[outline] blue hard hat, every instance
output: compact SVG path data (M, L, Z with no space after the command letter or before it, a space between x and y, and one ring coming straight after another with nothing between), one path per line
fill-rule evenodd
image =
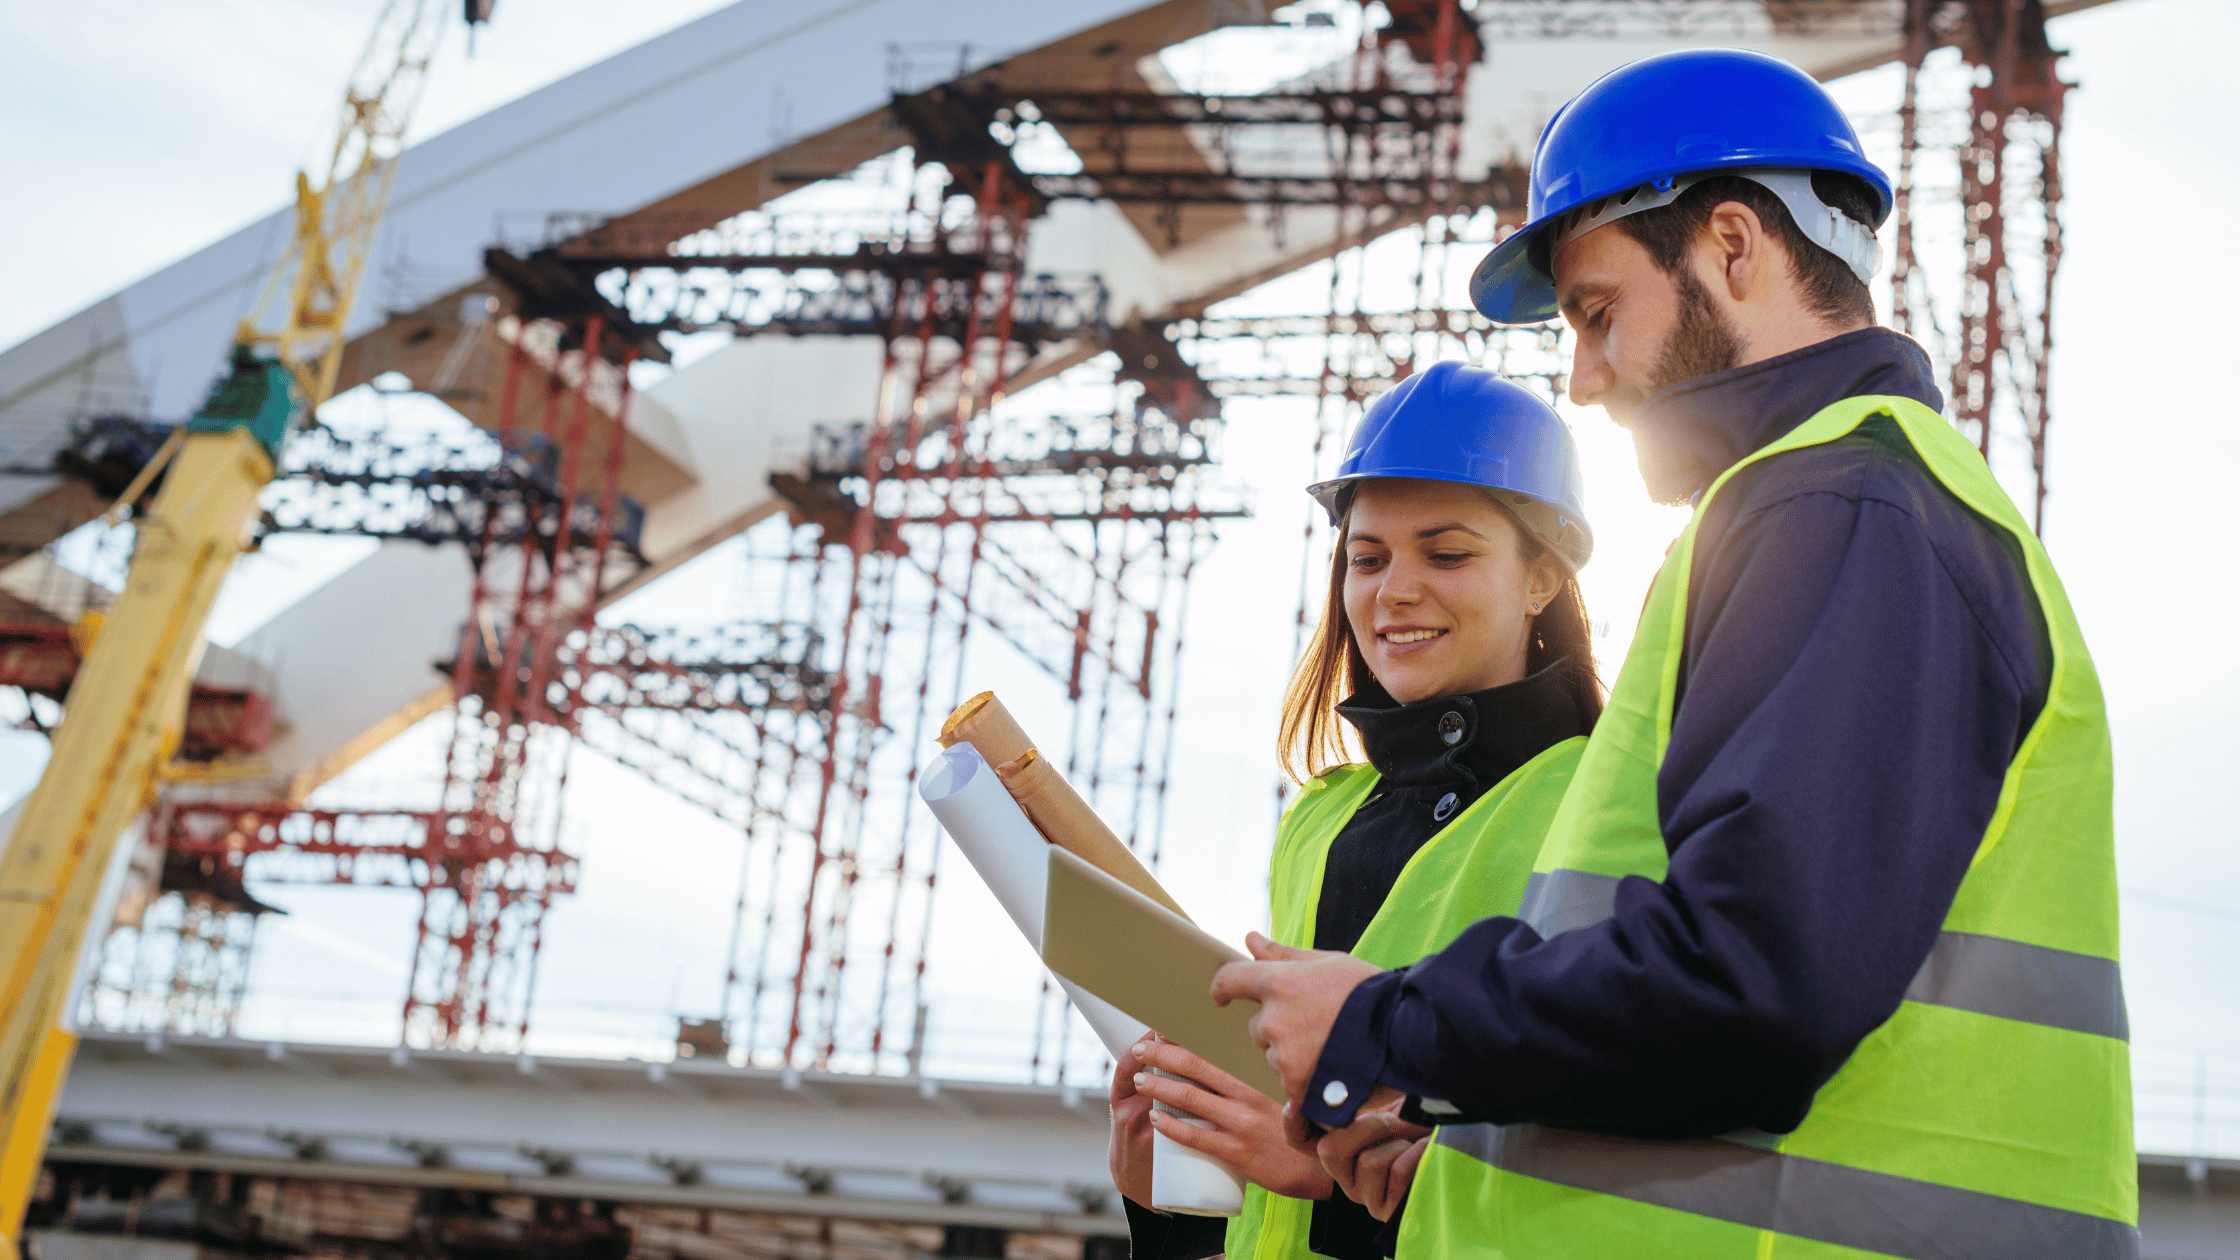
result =
M1502 323L1535 323L1559 313L1549 264L1554 250L1533 248L1543 232L1568 211L1606 199L1575 232L1668 203L1693 183L1720 173L1751 178L1779 193L1808 237L1846 259L1863 278L1874 270L1873 235L1820 201L1810 188L1810 171L1836 172L1863 180L1877 198L1873 227L1879 227L1892 209L1892 190L1887 176L1865 157L1854 129L1824 88L1803 71L1778 58L1749 50L1712 48L1676 51L1639 60L1602 76L1555 114L1539 141L1531 170L1527 225L1496 246L1471 279L1472 302L1489 318Z
M1575 567L1583 566L1592 554L1592 534L1584 509L1581 464L1569 429L1547 403L1529 391L1489 371L1443 361L1399 383L1372 405L1355 431L1336 477L1307 487L1337 524L1356 483L1373 478L1412 478L1483 486Z

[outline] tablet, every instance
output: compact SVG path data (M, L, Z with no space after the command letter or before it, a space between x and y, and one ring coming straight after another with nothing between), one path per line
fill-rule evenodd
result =
M1208 993L1214 973L1225 964L1250 958L1072 853L1053 845L1049 847L1042 957L1051 970L1276 1100L1285 1099L1281 1081L1249 1034L1247 1024L1260 1005L1246 1000L1217 1007Z

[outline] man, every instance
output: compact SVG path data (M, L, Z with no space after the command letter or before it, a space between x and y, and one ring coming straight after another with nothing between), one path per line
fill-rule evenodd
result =
M2107 727L2090 661L2050 562L1972 448L1935 414L1942 403L1920 348L1875 324L1866 286L1890 189L1827 94L1793 66L1751 52L1697 49L1636 62L1596 82L1553 119L1534 158L1531 222L1489 255L1472 284L1480 310L1503 323L1564 317L1578 337L1571 392L1632 431L1650 493L1697 509L1654 584L1631 650L1543 850L1519 917L1482 920L1447 949L1400 971L1254 940L1256 958L1217 975L1215 998L1260 1001L1254 1032L1291 1093L1295 1129L1326 1128L1322 1159L1351 1195L1388 1213L1404 1191L1400 1256L2136 1256L2136 1201L2116 918Z

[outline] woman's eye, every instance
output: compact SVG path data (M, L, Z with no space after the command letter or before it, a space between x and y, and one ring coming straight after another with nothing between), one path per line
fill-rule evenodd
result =
M1434 553L1431 558L1436 563L1444 565L1454 565L1463 563L1471 558L1469 553L1457 552L1450 552L1446 553Z
M1349 567L1356 571L1364 572L1373 570L1379 564L1380 558L1373 555L1361 555L1352 558L1349 562Z

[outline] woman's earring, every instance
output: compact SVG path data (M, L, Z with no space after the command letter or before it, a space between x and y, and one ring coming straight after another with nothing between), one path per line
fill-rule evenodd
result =
M1528 605L1530 613L1536 615L1541 612L1542 607L1541 603L1535 602Z

